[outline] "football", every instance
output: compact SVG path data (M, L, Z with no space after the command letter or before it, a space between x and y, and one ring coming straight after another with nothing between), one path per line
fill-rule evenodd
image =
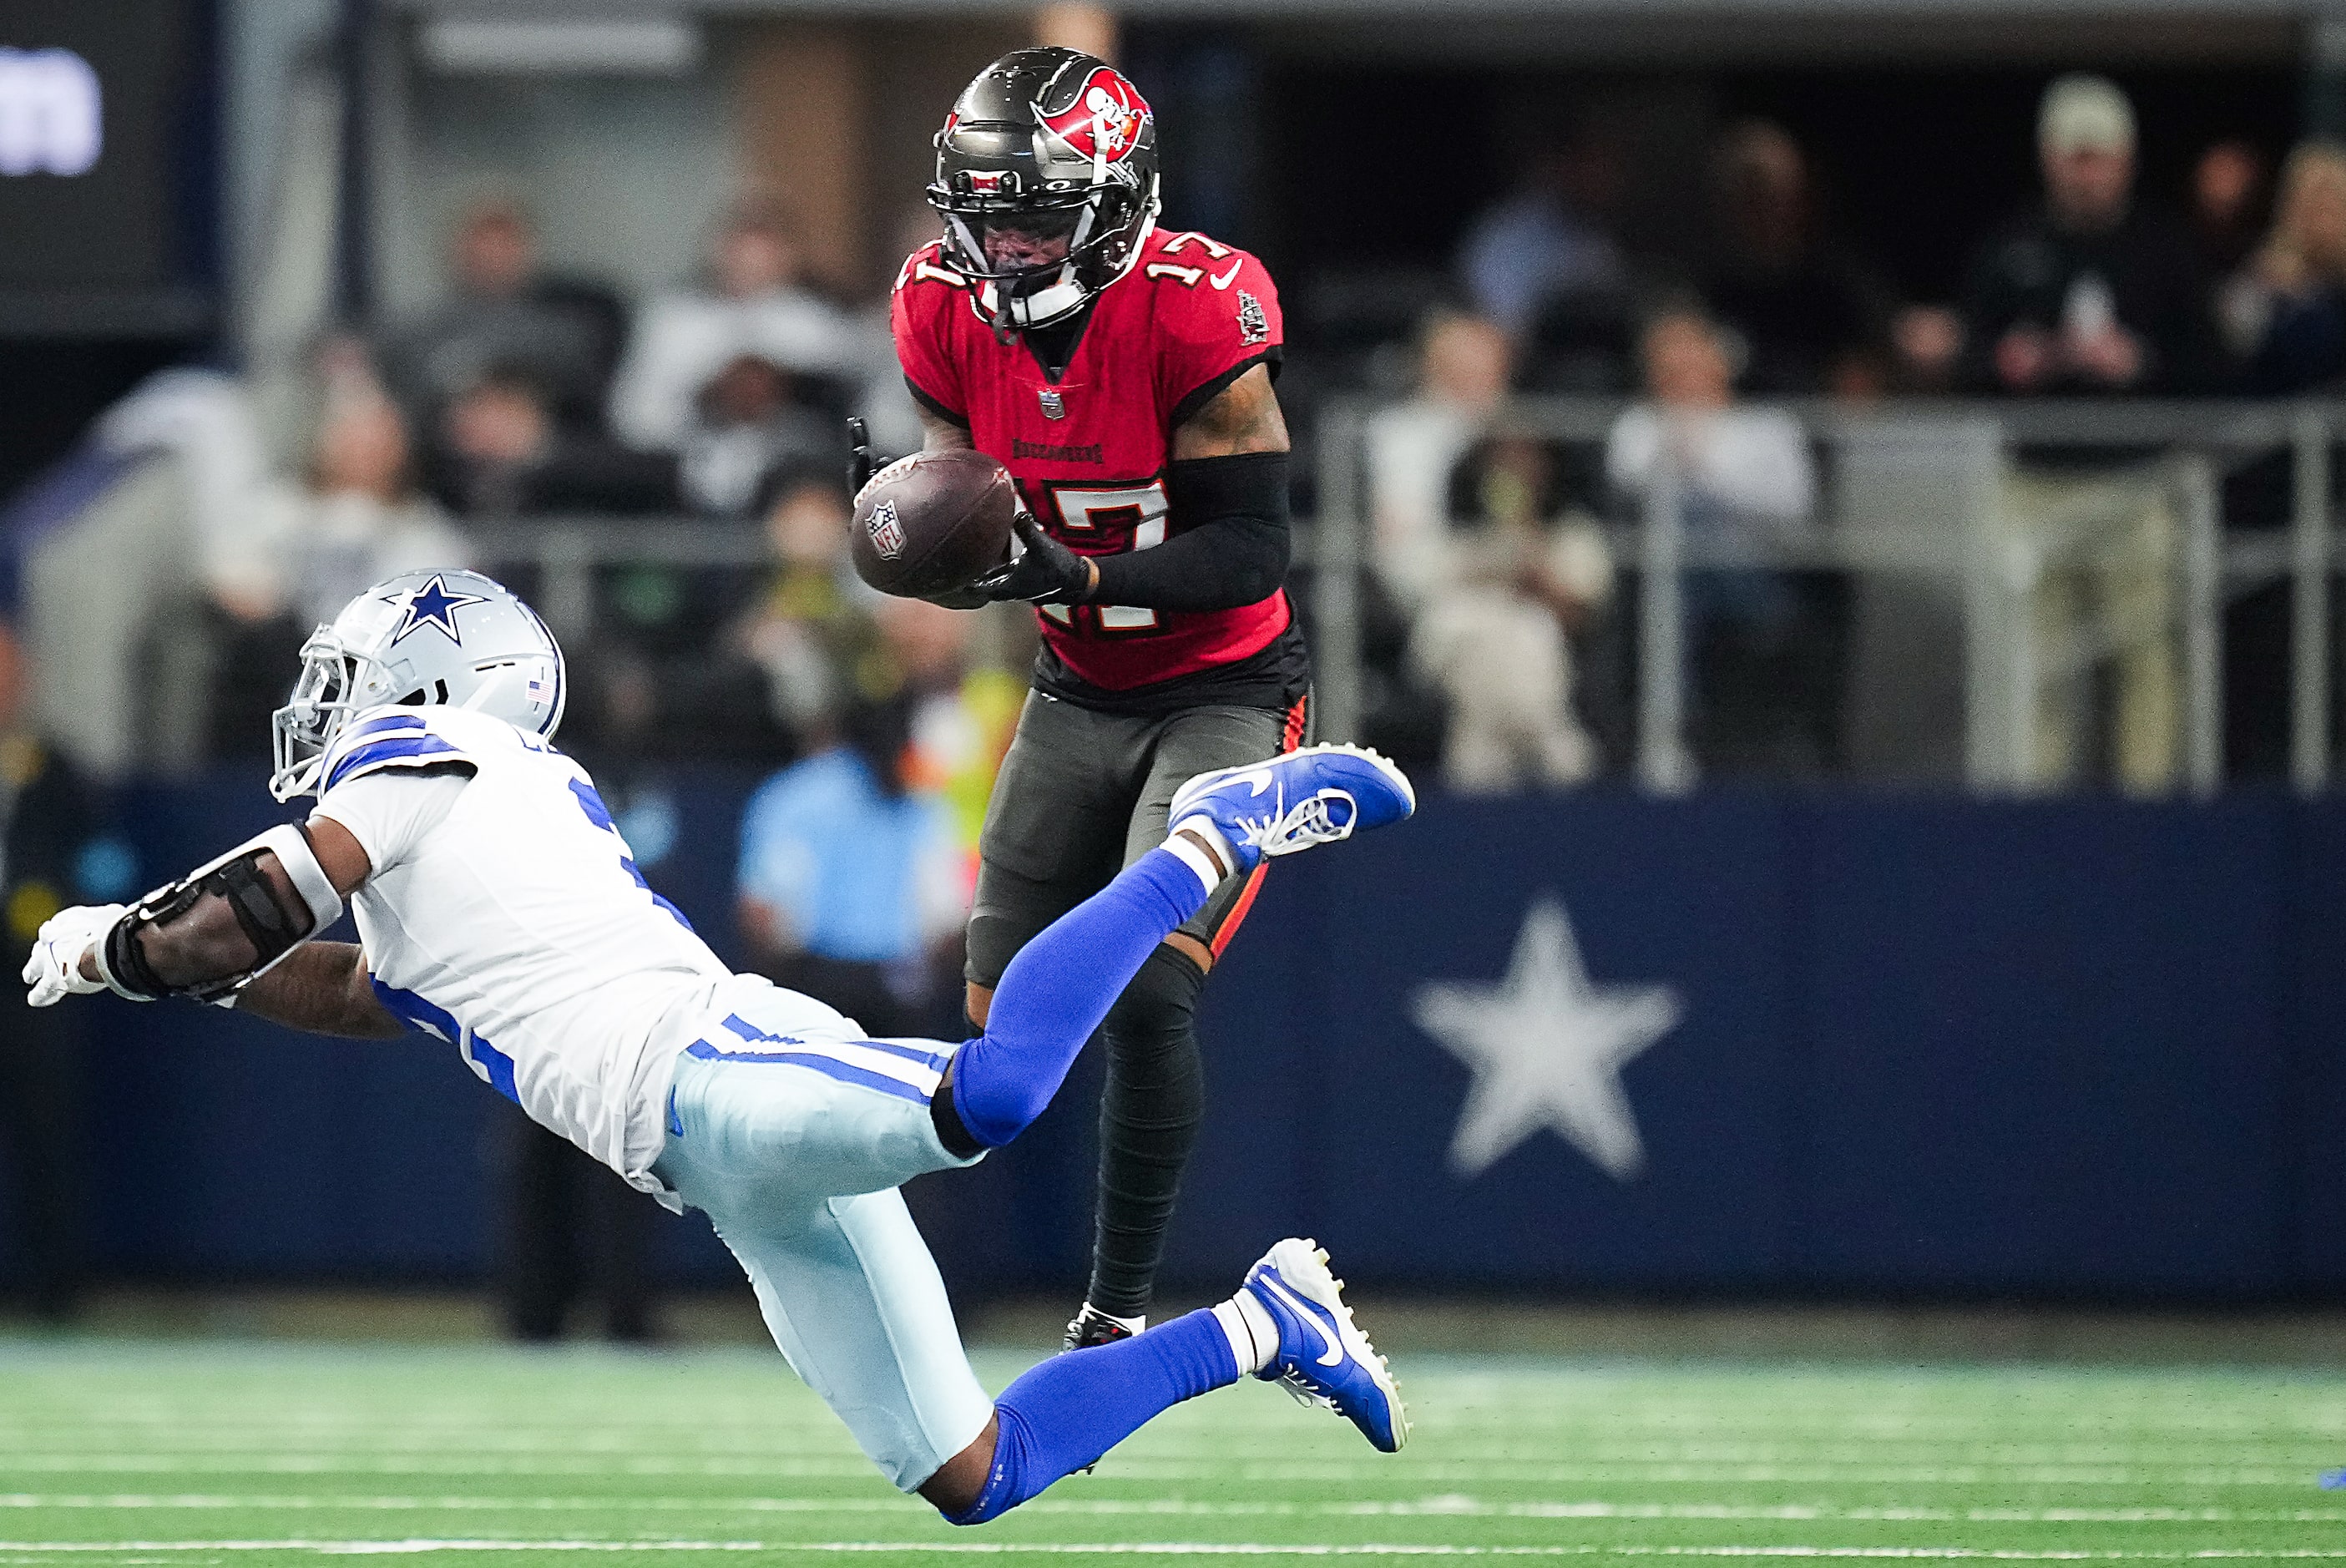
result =
M1019 501L1013 479L998 460L972 449L921 453L897 461L873 475L855 499L851 544L854 568L866 585L892 596L933 599L964 608L974 602L961 590L1007 559Z

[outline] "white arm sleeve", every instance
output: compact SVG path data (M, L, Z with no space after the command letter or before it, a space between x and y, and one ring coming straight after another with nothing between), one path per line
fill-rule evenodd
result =
M322 797L312 816L330 818L350 831L368 855L372 874L381 875L410 858L423 837L446 819L471 776L452 772L423 774L395 769L369 773L333 788Z

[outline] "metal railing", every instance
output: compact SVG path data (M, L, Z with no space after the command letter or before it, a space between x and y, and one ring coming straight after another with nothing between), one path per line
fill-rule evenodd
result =
M521 567L536 576L532 602L560 638L579 638L591 629L595 616L595 573L603 567L637 565L758 570L770 560L770 547L760 525L688 517L647 518L566 515L471 525L467 531L479 564L495 574Z
M1870 576L1918 576L1938 580L1960 607L1962 638L1945 656L1963 664L1964 778L1975 789L2030 788L2035 697L2045 684L2113 651L2107 645L2051 646L2032 623L2034 595L2055 574L2094 565L2106 523L2090 494L2032 533L2010 527L2001 479L2031 453L2058 448L2064 461L2134 486L2129 504L2168 507L2174 545L2165 563L2179 698L2179 783L2204 795L2223 781L2223 610L2229 600L2286 576L2292 617L2289 660L2290 773L2299 790L2323 790L2332 779L2331 576L2345 563L2331 516L2331 449L2346 433L2346 402L1915 401L1857 407L1817 400L1773 404L1798 418L1824 453L1829 489L1855 468L1894 474L1902 460L1943 471L1948 494L1926 498L1960 524L1931 529L1852 505L1845 484L1825 524L1770 544L1769 566ZM1635 774L1647 789L1671 792L1689 783L1683 589L1689 572L1753 563L1749 545L1727 553L1686 527L1679 482L1666 467L1647 490L1637 522L1610 531L1615 558L1637 575ZM1372 568L1366 445L1377 404L1343 401L1326 410L1320 427L1315 647L1322 734L1354 736L1362 717L1363 574ZM2251 461L2287 451L2294 496L2286 530L2227 530L2220 505L2223 475ZM1521 400L1504 411L1507 433L1555 443L1601 444L1627 403L1607 398Z
M2102 454L2109 473L2164 496L2173 520L2171 625L2178 677L2179 785L2204 795L2223 782L2224 606L2241 595L2286 578L2290 614L2288 663L2289 770L2296 789L2325 790L2333 778L2331 578L2346 563L2332 515L2332 448L2346 437L2346 402L1984 402L1921 399L1862 408L1817 400L1776 404L1800 420L1824 454L1823 469L1839 497L1824 524L1773 540L1767 561L1783 570L1938 581L1960 606L1961 635L1944 655L1962 666L1963 779L1977 789L2025 789L2034 776L2033 697L2044 685L2111 652L2106 642L2051 647L2031 624L2031 596L2051 575L2092 557L2097 519L2090 499L2033 539L1999 525L1997 478L2018 454L2046 448ZM1607 530L1615 558L1636 575L1633 773L1646 788L1669 793L1692 782L1684 587L1688 573L1752 561L1685 528L1677 477L1664 469L1634 521ZM759 526L694 520L564 516L475 527L473 536L484 566L534 573L537 603L559 635L576 636L593 625L597 571L623 564L758 570L770 550ZM1320 732L1333 738L1358 735L1363 705L1363 591L1372 563L1365 442L1377 404L1341 401L1323 412L1318 433L1319 512L1298 538L1311 566ZM1918 463L1953 474L1946 511L1961 524L1928 528L1851 505L1847 478L1860 466L1892 472ZM2227 530L2220 504L2222 477L2247 461L2287 451L2293 498L2284 529ZM1554 443L1601 444L1627 403L1615 399L1522 400L1506 410L1506 430Z

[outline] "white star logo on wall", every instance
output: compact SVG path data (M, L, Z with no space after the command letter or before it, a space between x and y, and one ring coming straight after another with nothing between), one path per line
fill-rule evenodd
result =
M1475 1076L1454 1136L1449 1158L1462 1179L1474 1178L1543 1127L1551 1128L1617 1180L1627 1181L1643 1168L1644 1153L1635 1117L1619 1079L1621 1067L1675 1027L1683 1014L1678 996L1667 986L1598 986L1589 979L1564 908L1551 896L1535 901L1525 918L1504 980L1496 983L1437 982L1419 985L1412 1001L1415 1023L1471 1069Z

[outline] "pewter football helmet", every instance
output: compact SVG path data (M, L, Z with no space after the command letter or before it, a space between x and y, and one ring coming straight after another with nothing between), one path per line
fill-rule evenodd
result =
M965 87L934 141L938 158L926 199L945 221L945 254L950 267L974 288L980 307L1001 332L1046 326L1066 319L1137 264L1161 204L1153 113L1132 83L1103 60L1070 48L1048 46L1014 51L993 63ZM985 233L997 228L1066 243L1062 258L1041 264L994 263L987 257Z
M323 759L352 715L380 705L444 706L491 714L538 737L551 737L562 718L566 687L562 653L544 621L516 596L481 574L460 570L419 570L392 577L354 596L332 623L319 626L301 647L302 669L289 702L273 715L274 772L269 788L280 802L317 791Z

